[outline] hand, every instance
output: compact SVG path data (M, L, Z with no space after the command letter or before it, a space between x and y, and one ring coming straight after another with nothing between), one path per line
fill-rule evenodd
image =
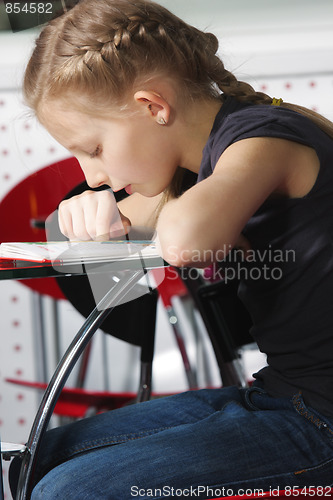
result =
M93 240L104 241L114 237L122 236L128 233L131 223L129 219L120 213L113 193L109 190L103 191L86 191L81 194L64 201L60 203L58 215L59 221L59 226L62 233L71 240Z

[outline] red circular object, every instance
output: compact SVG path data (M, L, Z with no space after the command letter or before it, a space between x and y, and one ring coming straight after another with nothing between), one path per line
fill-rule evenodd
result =
M60 203L68 193L84 180L83 174L78 162L75 158L68 158L45 167L27 177L13 188L0 202L0 242L10 242L47 241L45 230L32 225L33 220L45 221L48 215L55 211ZM20 280L21 283L38 292L57 299L65 298L54 278Z

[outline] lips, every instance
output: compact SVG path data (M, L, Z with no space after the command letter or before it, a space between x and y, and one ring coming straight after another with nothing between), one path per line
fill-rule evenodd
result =
M129 185L125 187L125 189L126 193L130 195L132 194L132 190L131 185Z

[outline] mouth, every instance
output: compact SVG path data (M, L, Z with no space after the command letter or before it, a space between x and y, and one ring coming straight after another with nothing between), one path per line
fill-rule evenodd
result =
M124 189L125 189L126 193L130 195L132 194L132 189L131 185L127 185Z

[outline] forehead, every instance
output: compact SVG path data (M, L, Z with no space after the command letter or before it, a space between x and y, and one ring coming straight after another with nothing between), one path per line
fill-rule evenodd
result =
M58 124L64 127L70 127L71 122L77 125L81 123L86 124L92 121L92 117L85 113L79 111L73 106L68 105L60 100L52 100L43 103L38 109L37 116L40 122L46 127L47 127L53 124L57 125Z
M56 140L68 149L71 149L71 145L79 141L85 141L93 135L102 130L102 121L87 114L64 105L64 103L60 101L50 101L40 106L37 117L41 123Z

